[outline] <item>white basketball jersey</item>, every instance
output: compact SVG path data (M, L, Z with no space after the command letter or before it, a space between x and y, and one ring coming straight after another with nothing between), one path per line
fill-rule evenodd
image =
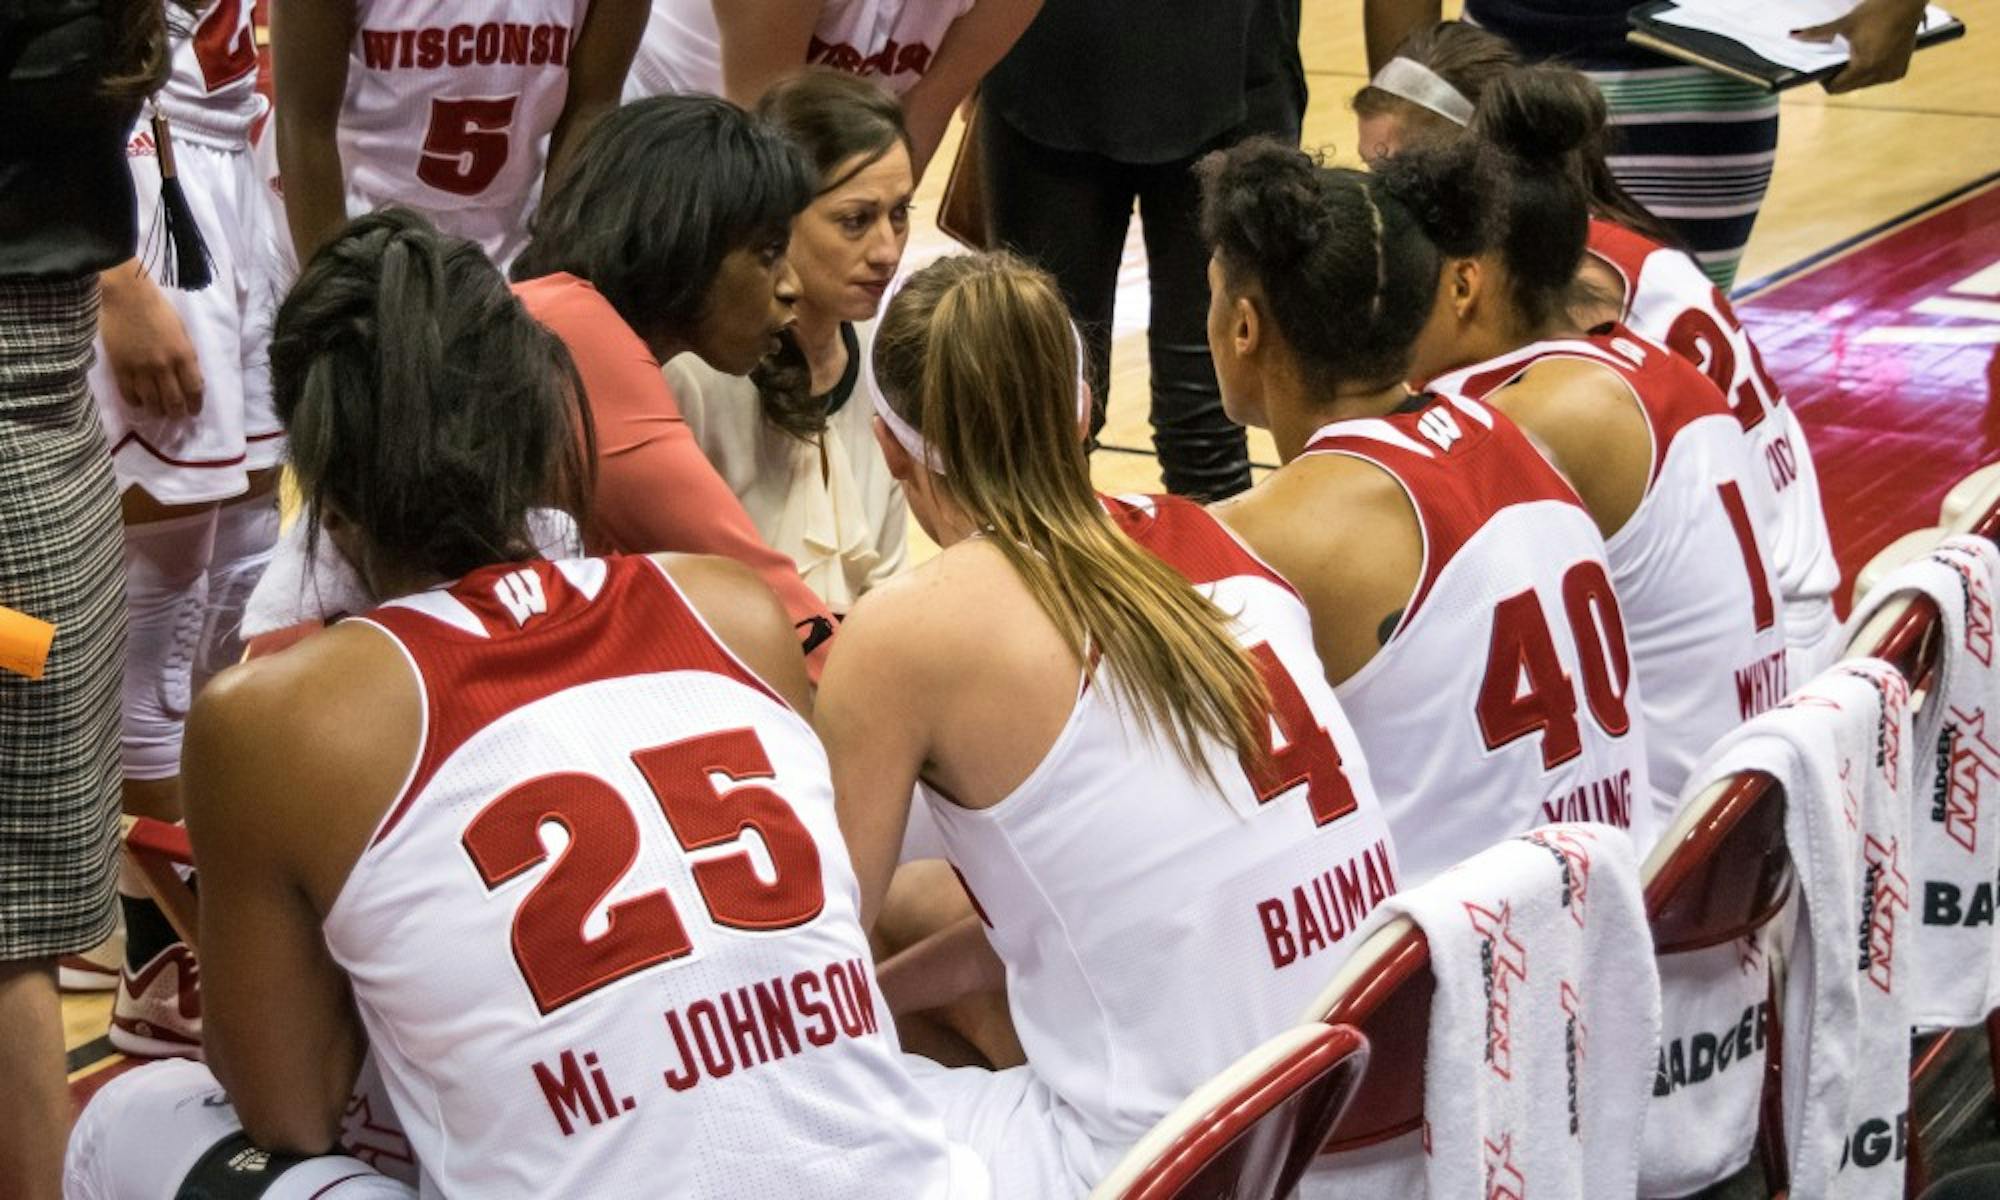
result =
M396 601L362 618L399 643L420 681L427 715L418 761L323 924L328 948L346 972L387 1088L423 1172L425 1196L760 1197L954 1196L952 1158L937 1119L909 1082L858 919L858 890L835 818L828 766L811 728L723 647L651 559L612 558L490 566L447 588Z
M1592 220L1588 249L1621 276L1625 285L1625 325L1694 362L1721 391L1753 447L1758 467L1747 481L1769 494L1777 516L1767 547L1784 606L1784 619L1795 654L1805 651L1809 672L1794 672L1796 684L1838 655L1840 630L1831 599L1841 576L1832 548L1811 452L1801 425L1728 300L1687 255L1608 221Z
M1305 455L1346 455L1372 464L1396 479L1416 513L1424 542L1422 575L1394 630L1372 659L1335 690L1369 754L1381 800L1398 840L1405 882L1414 886L1506 837L1555 821L1597 821L1626 828L1643 848L1656 835L1648 802L1644 723L1619 600L1610 579L1603 539L1571 489L1510 420L1473 400L1433 395L1413 411L1330 424L1309 440Z
M171 73L157 100L173 126L199 130L247 147L250 128L263 111L264 100L256 91L259 57L252 28L252 0L209 0L187 28L184 16L169 21L172 50Z
M949 28L976 0L824 0L807 51L806 61L873 78L899 97L923 76ZM652 15L627 80L627 100L669 93L723 93L722 53L712 0L653 0Z
M445 231L480 241L497 262L509 261L525 241L527 209L542 179L546 141L564 108L569 82L570 54L589 0L508 0L470 5L443 0L355 0L356 29L338 138L353 212L401 203L426 214Z
M1306 610L1294 591L1199 506L1170 496L1105 501L1123 529L1235 617L1237 637L1260 666L1273 702L1276 751L1265 767L1247 770L1222 747L1211 747L1219 791L1143 724L1104 673L1086 683L1059 738L1026 782L991 809L968 810L925 788L951 861L960 872L1007 970L1010 1009L1031 1070L1054 1094L1061 1154L1077 1177L1098 1179L1128 1146L1212 1073L1296 1021L1350 950L1369 911L1397 888L1397 862L1358 741L1323 678Z
M1559 358L1595 362L1619 376L1649 422L1654 462L1645 495L1625 525L1605 543L1613 581L1622 607L1644 714L1651 785L1663 826L1677 808L1679 792L1698 758L1726 732L1777 703L1789 691L1786 643L1766 544L1777 517L1750 445L1715 388L1692 363L1617 325L1607 333L1536 343L1438 380L1435 386L1482 398L1511 383L1538 361Z

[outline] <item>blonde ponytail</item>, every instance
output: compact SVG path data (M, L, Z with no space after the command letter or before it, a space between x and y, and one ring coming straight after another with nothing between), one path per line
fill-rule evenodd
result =
M877 377L889 403L934 449L943 487L964 513L988 534L1088 671L1108 670L1112 686L1188 765L1216 778L1202 747L1205 738L1222 742L1246 762L1262 762L1269 754L1269 703L1257 669L1229 631L1230 618L1165 563L1132 541L1115 526L1091 486L1076 410L1076 338L1062 300L1048 276L1007 254L946 257L916 273L894 299L878 328L874 352Z

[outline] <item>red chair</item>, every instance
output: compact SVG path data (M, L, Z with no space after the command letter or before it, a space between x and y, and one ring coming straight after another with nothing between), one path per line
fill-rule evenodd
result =
M1647 914L1657 957L1694 952L1735 941L1765 927L1783 912L1795 888L1796 875L1785 837L1783 790L1770 775L1748 771L1717 783L1685 804L1640 868ZM1759 1116L1758 1146L1769 1194L1782 1198L1790 1189L1782 1107L1782 996L1774 973L1770 993L1770 1032L1766 1042L1766 1072Z
M1090 1194L1091 1200L1279 1200L1290 1195L1362 1079L1371 1052L1362 1036L1351 1028L1310 1023L1288 1030L1251 1051L1203 1085L1152 1128Z
M1365 1073L1350 1105L1331 1130L1323 1152L1335 1154L1377 1144L1418 1130L1423 1124L1428 1035L1435 984L1425 935L1408 916L1394 917L1353 950L1309 1013L1309 1018L1358 1030L1368 1043L1374 1068Z

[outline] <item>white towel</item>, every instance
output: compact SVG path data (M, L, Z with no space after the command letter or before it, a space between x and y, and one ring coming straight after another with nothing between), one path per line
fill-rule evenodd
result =
M1654 1199L1689 1195L1732 1176L1746 1164L1754 1147L1770 1023L1768 935L1761 930L1757 935L1696 952L1660 958L1662 1030L1651 1102L1647 1111L1640 1171L1640 1195Z
M1624 831L1600 824L1550 825L1496 845L1378 907L1370 928L1405 912L1425 931L1437 984L1429 1033L1425 1088L1428 1153L1421 1172L1428 1187L1396 1189L1379 1159L1387 1148L1321 1160L1302 1188L1301 1197L1429 1197L1522 1196L1538 1199L1629 1197L1635 1194L1641 1126L1653 1082L1659 1023L1658 981L1638 883L1636 851ZM1396 1143L1406 1157L1423 1155L1415 1137Z
M1911 731L1907 683L1891 666L1871 658L1841 663L1724 738L1698 765L1690 786L1703 787L1739 770L1762 769L1778 779L1786 791L1786 832L1804 903L1800 934L1792 944L1784 1008L1785 1108L1793 1195L1816 1198L1902 1197L1907 1109L1909 956L1896 948L1908 945L1912 926L1907 793Z
M371 610L380 602L365 585L353 567L324 534L317 541L314 554L308 555L305 521L294 518L281 532L270 562L246 605L242 636L248 638L310 622L322 622ZM581 536L571 515L556 509L534 509L529 514L529 528L543 554L551 558L572 558L583 553Z
M1847 628L1851 638L1888 602L1914 592L1928 596L1937 606L1944 624L1939 675L1916 723L1909 798L1917 912L1921 931L1911 948L1911 1021L1926 1028L1976 1025L2000 1003L2000 973L1994 961L1996 881L2000 879L2000 667L1994 647L1995 578L2000 574L2000 551L1984 537L1956 536L1890 574L1859 604Z

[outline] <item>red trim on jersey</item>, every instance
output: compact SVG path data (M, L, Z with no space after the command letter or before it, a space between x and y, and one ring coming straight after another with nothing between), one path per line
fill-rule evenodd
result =
M1537 362L1565 358L1593 362L1610 369L1624 382L1636 400L1651 430L1653 455L1648 490L1657 478L1673 441L1682 429L1702 418L1719 415L1736 421L1723 395L1697 366L1665 347L1617 323L1583 336L1537 343L1495 360L1493 369L1479 371L1457 384L1463 394L1481 400L1515 381ZM1637 365L1613 344L1622 341L1637 348L1644 359Z
M1604 262L1623 279L1624 291L1621 320L1629 319L1646 258L1664 247L1641 234L1616 223L1593 217L1588 225L1587 250Z
M1199 587L1228 578L1246 576L1269 580L1296 598L1296 589L1247 549L1227 527L1200 505L1180 497L1168 495L1146 495L1150 509L1115 497L1100 497L1108 513L1125 534Z
M240 465L246 461L247 455L240 453L231 458L210 460L189 460L179 459L167 454L135 431L127 431L111 449L113 457L129 444L136 444L150 455L169 466L186 469L225 469Z
M390 603L364 616L400 643L421 677L427 714L423 743L410 779L371 840L371 847L387 838L445 761L477 733L508 713L570 688L601 681L678 670L706 671L739 682L785 706L786 702L723 647L664 571L645 556L610 556L600 559L606 575L594 599L583 596L553 562L501 563L473 572L440 593L457 602L481 623L485 632L478 635L411 607ZM507 575L531 571L542 585L543 608L518 625L500 593Z
M1431 396L1423 407L1378 418L1428 453L1420 452L1354 429L1358 422L1339 422L1321 431L1306 447L1303 454L1341 454L1367 461L1395 477L1416 511L1423 540L1423 565L1419 583L1398 624L1398 631L1411 621L1449 563L1497 514L1514 505L1552 501L1583 508L1575 492L1514 423L1503 415L1467 401L1463 404L1483 410L1491 421L1490 428L1442 397ZM1450 413L1461 435L1442 448L1420 428L1421 419L1433 409Z

